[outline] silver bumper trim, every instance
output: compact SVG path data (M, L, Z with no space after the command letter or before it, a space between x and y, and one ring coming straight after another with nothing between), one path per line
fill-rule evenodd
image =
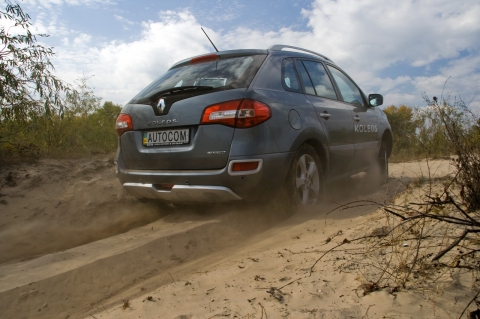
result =
M232 201L241 200L243 199L228 188L218 186L176 185L175 184L171 190L158 190L153 184L131 183L124 183L123 186L128 193L138 198L160 199L169 202L227 202Z

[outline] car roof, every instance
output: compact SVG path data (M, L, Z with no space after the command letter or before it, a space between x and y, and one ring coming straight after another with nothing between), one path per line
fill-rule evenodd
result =
M317 59L320 59L335 64L332 60L325 56L317 52L293 46L276 44L271 46L266 50L256 49L246 49L228 50L204 54L188 58L180 61L174 64L170 69L172 69L184 66L189 65L191 60L209 56L212 55L217 55L221 59L229 58L252 55L266 55L271 54L277 56L293 57L312 58L312 56Z

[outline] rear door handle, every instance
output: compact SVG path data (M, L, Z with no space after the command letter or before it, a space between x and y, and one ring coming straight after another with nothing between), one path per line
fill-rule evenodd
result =
M330 114L325 111L323 112L325 113L321 113L320 116L322 118L328 119L332 116Z

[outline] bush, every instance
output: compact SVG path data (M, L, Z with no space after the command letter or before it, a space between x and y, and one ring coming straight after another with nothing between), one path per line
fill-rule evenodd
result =
M477 116L471 112L462 100L454 100L452 104L447 100L438 101L435 96L431 102L425 94L424 98L429 103L429 108L441 124L444 132L445 148L455 155L454 163L457 169L457 174L454 180L455 184L461 188L460 193L462 201L470 212L480 209L480 147L478 129L479 120Z
M117 139L114 128L116 118L120 112L121 107L111 102L106 102L100 107L100 99L94 95L92 89L87 86L86 77L77 82L78 90L67 98L62 112L53 110L47 115L42 108L31 110L28 118L0 117L0 161L9 161L23 159L35 159L41 156L51 156L55 157L78 156L114 152L117 146Z
M394 141L391 162L399 162L429 158L431 159L448 157L456 152L450 142L448 136L445 122L436 108L431 105L421 108L414 108L403 105L398 107L392 105L384 109L391 126L394 137ZM445 107L444 112L449 119L461 126L464 120L463 111L453 107ZM471 125L466 126L471 127Z

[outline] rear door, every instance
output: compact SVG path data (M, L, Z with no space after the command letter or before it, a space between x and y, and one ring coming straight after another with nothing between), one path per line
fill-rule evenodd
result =
M296 64L302 79L306 95L314 106L317 116L327 135L328 141L328 147L330 155L330 173L334 176L339 176L347 174L351 171L355 151L354 144L354 126L350 106L338 100L338 97L331 80L322 62L311 60L296 60Z

